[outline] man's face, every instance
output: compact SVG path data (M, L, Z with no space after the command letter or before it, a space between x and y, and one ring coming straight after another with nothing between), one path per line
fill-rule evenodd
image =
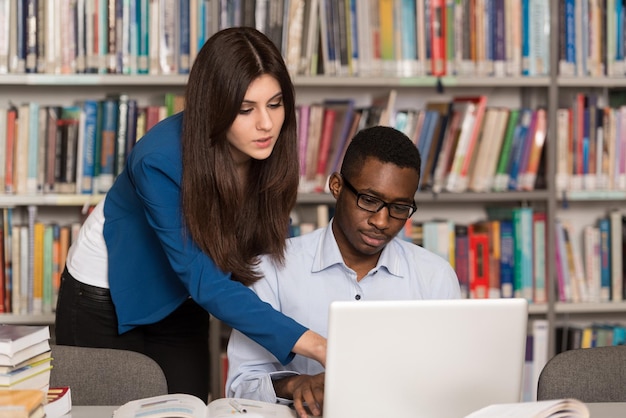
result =
M337 200L333 224L333 231L344 259L348 258L377 257L387 243L396 236L405 225L406 221L389 216L389 208L385 206L379 211L375 213L369 212L357 206L357 195L346 185L346 181L354 187L358 193L370 195L388 203L411 205L418 186L419 176L413 168L402 168L390 163L384 163L374 158L368 158L363 167L355 177L343 179L339 174L334 174L330 181L331 189Z

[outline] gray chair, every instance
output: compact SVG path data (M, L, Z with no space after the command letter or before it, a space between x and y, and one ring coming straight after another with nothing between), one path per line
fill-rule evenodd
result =
M538 381L537 399L542 400L566 398L575 398L585 402L626 402L626 346L608 346L600 347L570 350L558 354L548 361L540 375Z
M167 384L165 376L159 365L153 360L147 356L136 352L113 349L51 345L53 367L51 371L50 382L51 387L70 386L73 405L121 405L131 400L159 395L167 394Z

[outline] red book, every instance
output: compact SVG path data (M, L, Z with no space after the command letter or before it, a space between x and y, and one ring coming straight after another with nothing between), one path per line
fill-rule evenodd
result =
M12 107L7 110L6 132L5 177L5 188L4 192L10 194L15 192L14 177L14 157L16 136L17 134L16 124L17 118L17 108Z
M322 130L320 140L316 173L316 191L319 192L323 191L326 178L326 169L329 159L329 154L333 138L333 133L336 115L336 110L331 108L325 108L324 112Z
M472 226L469 227L469 256L470 278L470 297L474 299L479 298L488 298L489 282L489 237L488 233L482 232L474 232Z
M431 22L430 26L431 34L431 71L433 76L442 76L446 74L446 47L445 34L446 29L445 25L446 17L446 0L431 0L431 9L430 18Z
M57 418L65 416L69 412L71 411L72 404L70 387L67 386L63 387L50 387L47 393L47 401L44 405L45 414L46 418Z

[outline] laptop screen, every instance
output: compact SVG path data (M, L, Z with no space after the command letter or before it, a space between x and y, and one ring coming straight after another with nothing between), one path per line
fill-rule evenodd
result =
M476 299L472 300L448 300L335 302L330 306L328 343L325 382L324 418L343 418L348 417L371 418L462 417L488 404L518 402L521 398L522 377L527 329L527 302L523 299Z

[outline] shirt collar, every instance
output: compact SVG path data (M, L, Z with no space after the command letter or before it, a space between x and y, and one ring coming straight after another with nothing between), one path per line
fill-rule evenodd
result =
M345 265L332 230L333 219L331 220L320 235L312 266L312 272L316 273L337 264ZM393 238L385 247L382 252L377 264L376 269L384 268L391 274L399 277L403 276L400 266L401 261L401 246L395 241L399 238Z

